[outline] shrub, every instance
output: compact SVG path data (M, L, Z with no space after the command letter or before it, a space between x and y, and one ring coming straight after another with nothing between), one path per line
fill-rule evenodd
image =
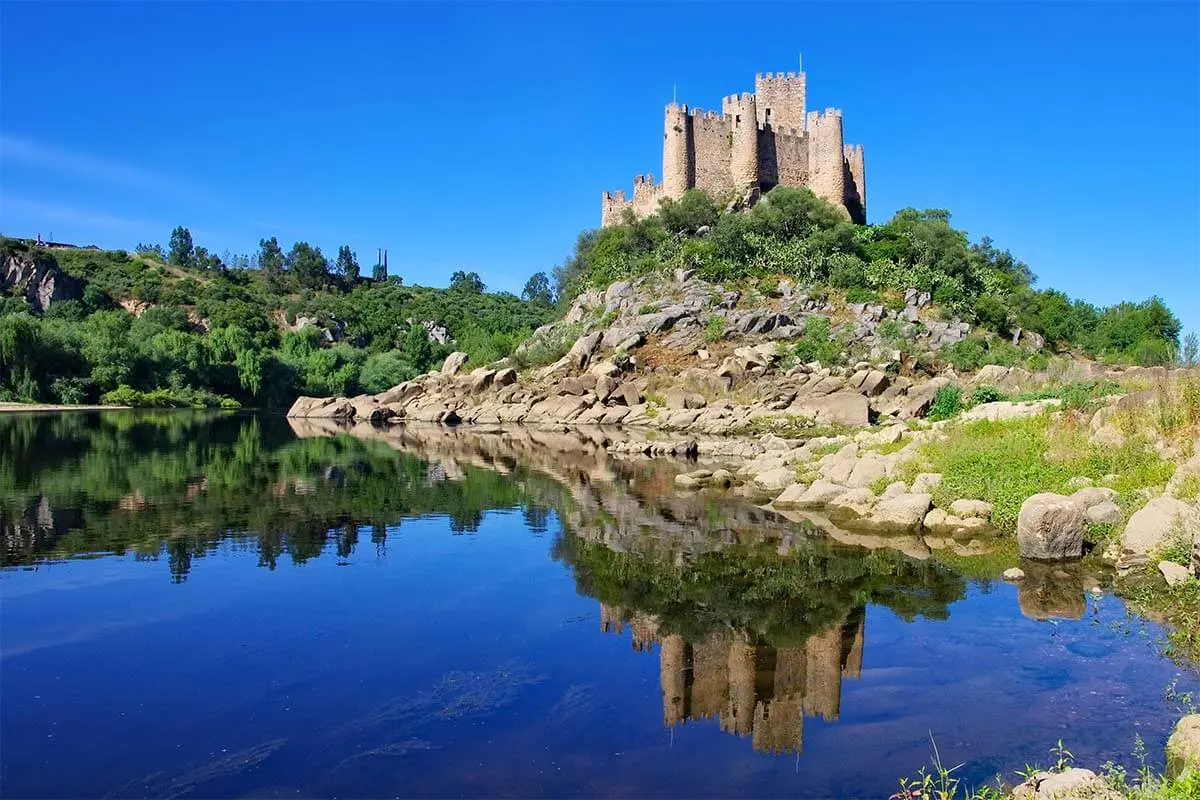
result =
M940 388L932 401L927 414L928 419L935 421L946 420L959 414L964 408L962 392L958 386L951 384Z
M974 406L986 403L1001 401L1008 399L1007 395L998 388L990 385L980 385L973 390L970 396L969 405Z
M709 343L713 343L721 339L724 335L726 331L726 321L724 317L719 315L714 314L708 318L705 325L704 340Z

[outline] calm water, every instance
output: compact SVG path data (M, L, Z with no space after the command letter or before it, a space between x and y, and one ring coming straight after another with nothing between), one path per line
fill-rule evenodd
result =
M899 778L928 763L930 735L970 783L1052 758L1046 749L1060 736L1084 764L1127 758L1140 734L1154 763L1179 710L1165 689L1200 692L1200 682L1157 654L1158 629L1129 617L1117 598L1086 599L1080 582L1055 591L1033 574L1027 587L969 580L936 561L836 545L815 529L729 500L683 498L670 491L674 465L614 462L569 434L362 430L363 439L269 417L131 414L0 417L0 601L0 791L7 797L377 797L407 795L530 795L887 797Z

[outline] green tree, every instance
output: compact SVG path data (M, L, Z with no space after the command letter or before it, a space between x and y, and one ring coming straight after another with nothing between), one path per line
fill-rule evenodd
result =
M301 241L295 243L286 258L287 269L301 287L315 290L323 288L328 284L329 272L329 264L319 248L310 245L306 242Z
M273 291L279 291L285 265L285 257L276 237L272 237L268 239L261 239L259 243L259 251L257 257L259 267L266 279L269 288Z
M522 299L545 306L550 306L553 302L553 293L550 281L545 272L538 272L529 278L522 292Z
M402 348L405 360L412 365L417 374L424 374L433 363L436 357L433 347L424 328L419 324L411 324L405 335Z
M486 287L480 277L476 272L465 272L460 270L453 273L450 280L449 289L456 291L474 293L483 293Z
M192 266L194 262L194 247L191 233L186 227L178 226L172 231L169 242L168 263L179 266L186 267Z
M360 277L360 267L355 253L353 253L348 245L344 245L339 248L336 263L336 269L337 273L345 278L348 283L352 286L358 282Z

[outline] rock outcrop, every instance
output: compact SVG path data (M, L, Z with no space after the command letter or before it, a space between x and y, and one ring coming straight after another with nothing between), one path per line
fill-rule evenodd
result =
M0 293L11 293L23 296L34 309L44 312L56 301L82 298L83 284L63 271L52 258L39 258L35 253L19 252L4 257L0 265Z

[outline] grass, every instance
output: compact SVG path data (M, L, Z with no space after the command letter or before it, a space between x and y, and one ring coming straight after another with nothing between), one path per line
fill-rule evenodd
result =
M1097 772L1115 793L1129 800L1197 800L1200 796L1200 770L1190 767L1174 777L1155 774L1146 764L1147 757L1144 743L1140 736L1135 736L1133 756L1141 765L1132 776L1124 766L1107 761ZM994 785L968 789L954 773L965 764L948 767L943 763L936 744L930 737L933 753L931 760L932 769L921 767L915 779L903 778L899 780L900 790L892 795L888 800L1001 800L1011 795L1002 775L996 775ZM1061 739L1048 750L1055 762L1046 772L1061 773L1075 766L1073 755ZM1015 775L1021 781L1043 770L1027 765Z
M1122 494L1149 486L1163 486L1174 471L1174 465L1165 461L1144 443L1133 439L1120 448L1102 447L1091 443L1085 426L1069 421L1054 423L1048 416L996 422L979 421L947 427L943 436L922 445L918 457L905 464L901 478L910 483L918 472L941 472L943 483L934 490L934 502L940 507L947 507L953 500L962 498L981 499L995 504L991 520L1000 531L1014 532L1021 505L1027 497L1041 492L1072 493L1067 481L1078 475L1097 481L1109 473L1119 476L1112 488Z

